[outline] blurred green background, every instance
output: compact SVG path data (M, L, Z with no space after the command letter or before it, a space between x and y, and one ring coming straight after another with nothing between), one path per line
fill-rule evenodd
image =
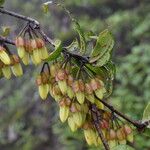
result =
M110 101L114 106L124 113L130 116L134 119L141 119L143 111L150 99L150 30L150 4L148 0L69 0L65 0L60 2L62 2L78 20L82 28L86 31L91 30L98 34L101 31L106 28L110 28L116 40L114 51L113 59L116 64L117 69L113 95ZM13 78L9 81L4 79L0 80L0 150L80 150L96 150L96 148L89 148L86 144L81 133L72 133L66 124L62 125L59 120L58 115L58 109L54 101L49 97L47 101L41 101L38 94L37 88L35 84L35 78L40 70L41 66L39 68L32 66L24 67L24 76L20 78ZM40 22L45 32L52 38L59 38L64 41L64 45L68 45L72 40L74 35L72 33L72 25L68 17L64 11L55 7L50 7L50 13L45 15L42 11L41 5L45 0L11 0L13 1L6 0L5 7L10 10L35 18ZM19 32L25 23L17 19L0 14L0 26L10 26L12 31L10 37L13 39ZM135 142L133 146L136 150L150 150L150 138L141 133L141 134L136 133L135 138ZM12 51L15 51L14 47L10 47Z

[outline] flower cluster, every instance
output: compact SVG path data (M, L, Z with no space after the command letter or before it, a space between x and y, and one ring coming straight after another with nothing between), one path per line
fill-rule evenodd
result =
M81 70L79 69L74 75L72 72L74 66L62 64L59 62L51 64L49 67L46 67L50 69L45 69L45 64L43 67L41 72L38 76L36 80L36 82L38 86L40 96L42 99L46 99L48 95L48 93L57 101L59 108L59 113L60 119L63 123L67 121L70 128L73 132L77 131L77 129L83 129L86 140L89 145L93 144L97 146L101 143L101 141L96 130L92 124L92 117L90 109L91 105L92 104L96 105L98 109L103 110L104 110L104 105L96 98L103 99L104 95L106 92L105 85L100 76L92 76L94 77L87 76L87 78L82 79L82 74L86 70Z
M0 69L2 73L2 74L5 78L10 79L11 77L11 71L12 69L12 73L17 77L23 75L23 73L22 66L21 66L19 57L17 55L9 53L7 49L2 46L0 46Z
M30 25L23 33L25 34L21 35L18 35L20 36L16 37L15 43L17 48L18 54L24 64L27 65L30 63L30 57L32 61L35 65L42 63L41 62L44 60L48 58L48 53L45 42L44 41L40 36L33 31L33 29L30 29Z
M121 122L122 123L121 125L118 119L119 118L112 118L113 115L107 111L104 111L99 114L101 115L100 118L99 123L98 125L102 132L109 145L110 148L112 148L118 145L119 144L126 144L127 141L132 142L133 142L133 132L131 127L127 124L125 124ZM84 131L85 138L87 142L89 145L93 145L97 146L102 144L100 137L99 138L97 130L93 127L95 126L90 122L86 122L83 127Z

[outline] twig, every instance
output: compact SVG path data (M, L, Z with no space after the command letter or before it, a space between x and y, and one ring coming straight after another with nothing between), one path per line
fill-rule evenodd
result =
M99 125L98 114L97 115L98 112L97 107L94 105L92 105L91 108L91 112L94 124L97 131L99 135L99 137L100 137L103 144L105 148L105 150L110 150L109 146L105 138L101 129Z
M32 18L25 16L22 15L11 11L9 11L3 8L0 8L0 12L4 14L9 15L15 17L19 19L21 19L25 21L27 21L31 23L32 23L38 27L40 26L40 23L36 20Z
M9 11L3 8L0 8L0 13L6 14L17 18L20 19L25 20L23 21L28 21L28 22L33 24L34 25L33 28L38 30L38 32L42 35L45 40L46 41L50 43L54 48L55 46L53 40L47 36L44 32L40 27L40 23L36 20L30 17L29 17L22 15L19 14L11 11ZM73 53L66 50L68 49L65 48L64 47L62 52L65 53L67 53L69 56L74 57L74 58L79 60L83 62L85 65L85 63L89 63L89 61L87 57L82 56L78 54ZM2 40L4 41L9 44L15 45L14 44L13 42L8 42L11 40Z
M1 36L0 37L0 41L1 41L8 44L15 45L15 43L11 40L7 38L5 38Z
M109 104L104 100L99 99L95 94L95 96L96 98L108 108L113 112L117 114L119 116L126 120L135 126L139 131L143 131L150 123L150 120L148 121L143 122L143 123L139 121L135 121L130 118L117 110L111 105Z

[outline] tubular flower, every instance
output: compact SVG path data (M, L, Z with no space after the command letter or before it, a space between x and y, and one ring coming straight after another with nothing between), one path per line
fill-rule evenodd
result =
M33 53L31 56L33 63L37 65L37 64L41 63L41 54L39 49L38 48L37 42L36 39L32 39L31 42L31 46Z
M60 109L59 113L60 119L63 123L64 122L68 119L69 115L69 107L71 103L71 100L67 98L63 98L59 103Z
M6 79L10 79L11 77L11 70L9 65L5 65L1 60L0 63L0 70L1 70L3 75Z
M49 83L48 85L49 80L48 77L47 77L45 72L42 72L37 78L36 82L38 86L40 96L44 101L46 99L49 92Z
M1 46L0 47L0 60L6 65L10 65L11 61L9 55L7 53L5 48Z
M24 39L20 36L18 37L16 37L15 43L17 48L18 54L20 58L23 58L25 54L25 43Z
M48 57L48 53L47 49L45 45L45 43L42 39L38 38L36 40L38 51L39 49L40 54L40 58L43 60L47 59Z
M106 91L104 87L104 83L100 80L97 78L93 79L91 79L91 86L96 95L99 99L103 99L103 96L105 92Z
M77 100L80 104L83 104L85 99L85 95L84 90L85 92L85 87L83 82L80 78L80 80L74 81L73 85L72 86L74 92Z
M19 58L17 55L12 55L11 58L12 58L12 62L11 67L13 74L17 77L24 75L23 74L22 66L21 66Z
M66 94L67 92L67 75L65 70L63 69L59 69L56 75L55 79L57 82L60 89L63 94Z

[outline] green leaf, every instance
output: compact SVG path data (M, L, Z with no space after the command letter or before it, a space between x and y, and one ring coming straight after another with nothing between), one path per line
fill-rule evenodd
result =
M54 44L55 45L55 49L49 56L46 61L52 61L58 58L60 55L63 49L62 46L62 42L60 40L56 40Z
M2 6L5 2L5 0L0 0L0 6Z
M135 150L133 148L127 145L120 145L118 146L117 146L111 149L112 150Z
M93 65L101 67L102 66L107 63L110 59L110 54L109 53L105 53L102 58L99 58L100 56L92 58L90 61L90 63L91 63L95 62L96 59L96 61L97 62ZM93 62L93 60L94 60L94 61Z
M65 47L67 50L72 52L78 49L78 41L76 40L74 40L69 46Z
M1 34L2 36L6 37L10 34L10 30L11 31L9 26L3 26L2 29L2 33Z
M150 120L150 102L149 102L144 111L142 121L143 122ZM146 127L149 128L150 128L150 124Z
M75 23L75 30L78 32L79 36L79 40L80 52L82 55L85 54L86 50L86 42L85 38L84 33L81 28L78 22L76 20Z
M114 42L114 41L110 32L107 28L106 30L105 30L99 34L96 44L96 45L93 50L92 53L92 57L94 57L98 55L100 55L100 57L109 50L109 51L113 48Z
M90 62L97 66L102 66L107 63L110 59L112 50L114 45L114 39L113 39L111 34L107 28L106 30L105 30L99 34L99 35L97 39L96 45L93 50L91 54Z
M89 70L97 75L100 75L105 81L106 76L104 71L103 71L101 67L97 67L90 64L87 64L86 66Z

